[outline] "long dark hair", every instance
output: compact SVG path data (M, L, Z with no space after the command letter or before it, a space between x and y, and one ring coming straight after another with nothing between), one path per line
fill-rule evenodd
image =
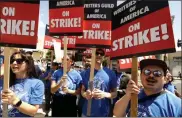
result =
M20 52L15 52L11 55L10 60L14 59L15 55L17 54L21 55L21 58L24 59L27 65L27 76L30 78L38 78L38 77L35 70L34 60L33 60L32 56L31 56L26 55L26 53L22 51L18 51ZM10 86L14 85L15 83L16 76L11 69L10 67Z

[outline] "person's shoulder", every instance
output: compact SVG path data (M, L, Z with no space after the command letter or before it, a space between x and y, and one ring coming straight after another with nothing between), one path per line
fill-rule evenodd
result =
M71 72L71 74L73 74L77 76L80 76L80 72L76 71L78 70L73 69Z
M81 72L81 74L85 73L89 73L90 72L90 68L86 69Z
M178 101L182 102L182 99L178 97L174 94L171 92L167 90L165 90L166 94L166 97L170 99L168 100L171 100L175 102L175 101L178 102L180 102Z
M33 87L40 86L44 86L44 85L43 81L37 78L27 78L27 82L26 80L27 86L31 85L29 86Z
M107 72L112 72L112 70L107 67L103 67L103 70Z
M103 69L107 74L111 75L115 75L115 72L107 67L103 67Z
M55 74L60 73L64 72L63 71L62 67L61 69L58 69L53 72Z

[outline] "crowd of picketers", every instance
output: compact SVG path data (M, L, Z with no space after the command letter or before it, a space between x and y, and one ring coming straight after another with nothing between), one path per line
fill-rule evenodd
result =
M138 108L137 117L182 117L181 95L172 83L173 79L169 69L164 61L155 59L147 59L140 61L140 74L139 78L142 83L135 83L132 79L131 72L121 72L118 61L116 70L114 71L108 68L107 64L103 64L103 60L106 52L102 49L96 49L96 56L93 81L89 82L90 77L91 55L87 55L84 61L84 66L79 66L74 64L74 55L67 55L67 72L64 76L62 64L55 62L50 63L37 61L34 61L31 52L19 51L13 53L10 58L10 88L6 90L3 90L3 76L0 80L1 99L0 104L1 105L0 112L0 116L2 116L3 110L2 103L9 104L8 111L8 117L20 117L35 116L38 110L43 103L43 97L45 94L45 106L44 110L48 116L50 109L52 112L51 117L87 117L88 100L92 100L90 110L90 117L130 117L130 112L131 98L132 94L138 94ZM90 86L93 85L93 88Z

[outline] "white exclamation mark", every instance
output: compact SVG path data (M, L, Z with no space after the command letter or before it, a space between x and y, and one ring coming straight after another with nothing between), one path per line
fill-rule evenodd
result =
M31 21L31 30L30 35L33 36L34 36L35 32L34 34L35 22L36 21Z
M161 27L163 36L162 37L163 40L167 40L169 37L170 36L166 33L168 33L167 30L167 24L162 24Z
M78 18L78 27L81 27L81 18Z

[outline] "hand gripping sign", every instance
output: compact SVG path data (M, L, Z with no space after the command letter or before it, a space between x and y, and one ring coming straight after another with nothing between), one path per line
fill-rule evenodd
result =
M128 58L132 57L132 76L133 80L137 83L138 71L138 63L137 56L141 56L170 52L175 52L175 48L174 39L172 28L171 17L170 15L168 1L163 1L141 0L135 1L137 0L128 0L123 3L113 10L112 19L113 17L112 24L112 49L111 58L114 59L124 58ZM137 117L137 105L138 99L136 95L132 95L131 104L131 108L130 117Z
M37 0L33 0L35 1L29 1L23 2L17 1L19 2L0 2L0 45L6 46L4 49L4 68L4 78L3 89L5 90L9 88L9 78L10 56L13 51L8 47L16 47L36 48L37 38L38 21L39 11L39 1ZM3 104L3 117L8 117L8 112L7 108L8 108L7 104ZM26 9L26 10L23 9L27 8Z

